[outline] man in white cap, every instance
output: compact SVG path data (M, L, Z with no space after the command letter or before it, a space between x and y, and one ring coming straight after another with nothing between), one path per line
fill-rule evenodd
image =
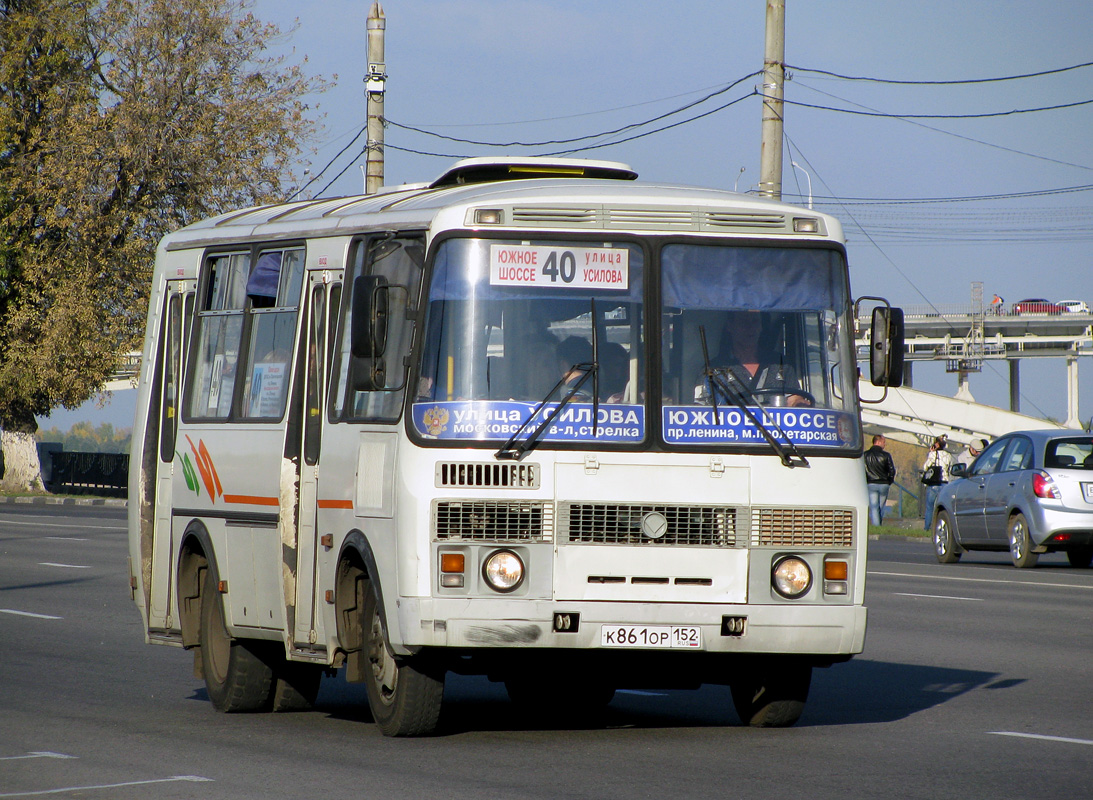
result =
M971 441L965 450L958 455L957 462L964 464L969 468L974 461L979 455L988 445L987 439L978 438Z

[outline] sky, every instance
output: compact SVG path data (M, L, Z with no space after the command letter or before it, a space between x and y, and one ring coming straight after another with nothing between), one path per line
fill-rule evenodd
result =
M1093 299L1093 66L1012 80L986 80L1068 68L1093 60L1093 4L1087 0L916 0L786 0L785 83L783 200L806 204L810 185L816 207L841 218L847 235L854 295L880 295L907 309L971 304L973 282L1011 302L1028 297ZM459 156L542 155L581 145L602 145L573 156L623 161L645 179L750 191L758 183L762 100L754 94L764 55L765 0L386 0L386 184L435 179ZM372 0L254 0L253 14L282 28L274 52L333 83L328 91L309 100L324 129L309 155L306 196L360 194L363 137L352 141L365 123L366 19ZM1065 361L1054 359L1021 362L1022 412L1062 420L1066 415ZM104 408L60 409L39 424L64 428L77 420L131 425L135 391L116 392ZM969 384L977 401L1009 408L1008 368L1001 362L988 362ZM958 387L944 363L914 366L914 387L952 396ZM1093 418L1093 357L1079 360L1080 416ZM425 135L404 126L483 143L542 142L590 136L575 145L483 146ZM593 136L662 116L666 118L610 136ZM933 199L931 203L862 202ZM886 81L848 80L827 73Z

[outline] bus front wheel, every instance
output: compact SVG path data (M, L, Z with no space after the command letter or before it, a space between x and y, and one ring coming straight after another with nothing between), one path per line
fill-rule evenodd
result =
M443 669L431 668L421 657L401 659L393 655L387 646L382 617L374 593L368 588L364 608L364 646L366 657L366 689L373 718L382 733L388 736L410 736L427 735L435 730L439 717L443 697L444 679Z
M730 687L734 705L741 719L745 724L755 727L789 727L796 723L802 714L810 687L812 665L788 660L782 661L770 661L748 667L733 679Z
M201 613L200 642L203 673L209 697L215 709L222 712L250 712L267 710L270 702L273 674L271 667L257 655L257 643L251 644L244 640L231 637L226 628L223 597L218 588L218 583L213 569L206 569L201 598Z

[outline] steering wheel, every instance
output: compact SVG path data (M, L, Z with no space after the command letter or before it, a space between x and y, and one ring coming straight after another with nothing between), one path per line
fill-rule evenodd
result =
M797 396L802 398L811 406L816 406L816 398L809 392L798 388L790 387L782 388L762 388L752 390L752 394L757 399L765 397L784 396ZM760 406L769 404L760 402Z

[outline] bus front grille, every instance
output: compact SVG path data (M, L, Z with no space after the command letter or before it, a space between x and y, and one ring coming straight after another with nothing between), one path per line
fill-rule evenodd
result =
M853 547L854 516L853 511L846 509L768 508L751 508L751 546L803 547Z
M522 463L438 462L435 469L435 484L436 488L457 487L531 489L539 488L539 465L535 463Z
M531 542L550 542L553 537L553 504L546 502L490 501L480 500L436 500L433 505L433 533L435 541Z
M616 544L658 546L677 546L736 547L736 509L731 507L710 506L627 504L562 503L559 506L559 540L574 544Z

